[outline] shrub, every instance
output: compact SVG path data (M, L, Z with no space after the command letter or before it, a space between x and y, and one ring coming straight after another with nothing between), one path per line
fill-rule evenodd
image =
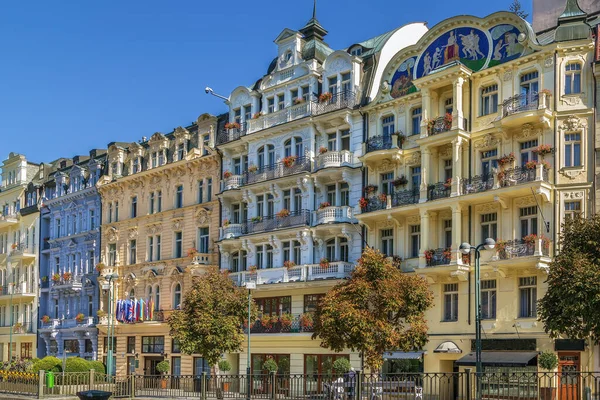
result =
M345 373L349 371L351 367L349 360L346 358L339 358L334 361L333 366L334 370L338 373Z
M31 369L32 372L36 373L42 370L54 372L62 372L62 364L61 360L55 357L51 356L47 356L35 363L34 364Z
M538 358L538 364L542 369L550 371L554 370L558 365L559 361L557 356L554 352L550 351L545 351L539 355Z
M277 363L272 358L268 358L263 364L263 369L269 372L270 373L276 372L278 369Z
M102 373L102 374L106 373L105 365L100 361L88 361L91 367L91 369L93 369L98 373Z
M168 360L163 360L156 365L156 370L162 374L165 374L169 372L170 370L170 364Z
M65 372L85 372L89 371L92 367L90 363L86 360L78 357L70 357L66 359L65 368Z
M223 372L227 372L231 370L231 364L226 360L220 360L218 364L219 370Z

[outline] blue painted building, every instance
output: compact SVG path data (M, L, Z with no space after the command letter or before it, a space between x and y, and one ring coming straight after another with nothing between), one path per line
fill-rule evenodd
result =
M97 359L98 331L96 326L99 295L96 266L100 253L100 221L101 205L96 186L98 179L101 175L106 156L106 150L91 150L89 156L78 156L71 159L60 159L55 162L56 172L50 175L45 183L43 193L43 205L41 209L41 243L40 269L41 287L39 311L40 320L39 324L38 357L54 355L60 358L67 356L77 356L88 359Z

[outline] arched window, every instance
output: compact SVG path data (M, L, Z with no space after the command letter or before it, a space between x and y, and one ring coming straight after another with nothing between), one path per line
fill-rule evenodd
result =
M180 283L177 283L174 288L173 307L175 309L180 309L181 303L181 287Z
M258 149L258 168L262 168L271 166L275 164L275 150L274 145L266 145Z
M304 151L303 142L301 137L294 137L287 140L284 144L284 156L287 157L295 155L295 156L300 157L304 156Z

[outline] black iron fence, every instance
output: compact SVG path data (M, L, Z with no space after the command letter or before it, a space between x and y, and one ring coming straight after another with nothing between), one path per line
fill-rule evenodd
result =
M392 135L378 135L380 136L369 137L367 143L367 152L371 152L381 150L387 150L392 148Z
M114 398L186 398L213 399L273 399L372 400L414 400L477 399L494 400L498 399L533 400L590 400L600 398L600 372L576 372L566 368L561 372L529 372L525 369L492 367L478 376L470 369L460 372L377 374L364 374L358 371L341 374L332 371L325 373L289 374L282 370L276 373L254 372L250 375L217 375L206 373L191 375L127 375L109 376L91 371L76 373L26 373L0 372L0 396L23 395L40 398L47 398L71 396L83 390L100 390L112 392Z
M428 199L429 201L434 200L450 197L451 187L450 183L443 182L438 183L434 184L428 186L427 193Z
M462 194L469 194L482 192L493 189L494 183L494 178L492 174L485 175L478 175L471 178L464 178L462 181Z
M538 93L531 92L514 96L506 100L502 104L502 116L505 117L520 112L534 110L538 108L539 104L539 97Z

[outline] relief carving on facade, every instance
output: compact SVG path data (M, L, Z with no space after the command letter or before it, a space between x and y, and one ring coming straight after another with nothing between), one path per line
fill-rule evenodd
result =
M479 213L483 214L490 213L498 211L500 205L496 202L492 203L489 203L478 205L475 208L476 213Z
M560 129L564 131L569 132L577 131L585 129L587 125L584 120L581 119L574 115L570 115L564 120L563 120L561 126L560 124Z
M411 154L406 156L405 159L405 164L408 165L417 165L421 164L421 153L420 151L416 151Z
M494 147L498 145L502 142L502 139L494 135L490 134L486 134L484 137L479 139L474 142L474 147L479 149L483 148L487 148Z
M523 207L528 206L535 205L537 204L534 196L527 196L525 197L521 197L516 199L515 201L515 205L519 207Z

